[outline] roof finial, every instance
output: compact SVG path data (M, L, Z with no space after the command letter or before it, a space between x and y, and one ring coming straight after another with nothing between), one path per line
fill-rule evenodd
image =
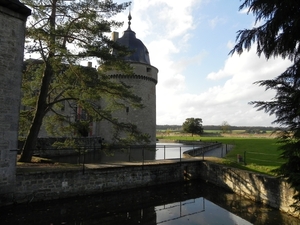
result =
M128 22L128 29L132 29L130 28L132 16L131 15L131 2L129 2L129 9Z

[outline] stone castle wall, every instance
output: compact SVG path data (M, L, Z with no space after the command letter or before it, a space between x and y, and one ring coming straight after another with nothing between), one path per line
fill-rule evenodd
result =
M9 191L14 187L15 177L15 173L18 136L18 123L22 74L22 70L24 51L25 29L25 25L27 17L30 13L30 10L16 0L2 0L0 3L0 195L4 194Z
M150 135L151 144L156 144L156 90L157 76L158 70L153 66L141 63L130 63L133 68L134 75L124 75L119 73L115 71L109 73L110 77L118 82L123 82L127 85L131 87L134 94L142 98L143 109L137 109L129 106L121 110L114 112L113 115L115 117L121 122L130 122L136 125L141 132L145 133ZM99 133L96 135L103 137L106 141L111 142L112 138L113 129L111 123L104 121L99 125Z

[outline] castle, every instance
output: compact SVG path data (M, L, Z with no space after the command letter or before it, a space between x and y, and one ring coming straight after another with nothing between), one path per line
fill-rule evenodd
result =
M118 71L110 71L108 74L111 79L115 79L116 81L120 81L131 87L132 91L138 96L142 98L143 109L135 109L128 106L123 111L112 114L121 122L130 122L136 125L140 132L149 135L151 144L156 144L156 89L158 69L151 65L150 60L149 53L146 47L141 40L137 39L134 31L132 31L130 26L131 22L131 15L129 14L128 28L124 31L123 36L119 38L119 34L116 32L112 32L112 40L132 51L132 54L125 57L125 61L129 62L133 69L134 75L125 75ZM96 132L96 134L102 137L109 142L113 141L111 136L112 132L112 126L107 122L101 122L99 128Z
M135 32L131 30L131 16L129 12L128 20L129 19L127 30L124 31L123 36L119 38L119 34L116 32L112 32L111 36L113 41L129 50L130 54L122 58L132 67L132 74L126 74L121 71L110 71L105 74L113 81L125 83L136 96L141 97L141 102L144 107L141 109L134 108L124 102L125 108L112 113L113 118L115 118L121 123L130 123L135 125L138 131L148 136L152 145L156 143L156 89L158 69L151 65L150 60L149 53L146 47L141 40L137 39ZM104 139L106 143L118 143L113 134L115 131L111 122L104 120L100 121L95 121L91 122L85 136ZM79 106L77 106L76 102L68 102L64 101L59 113L69 118L69 121L73 122L79 120L89 120L89 115ZM44 123L39 133L39 138L46 138L53 137L46 131ZM98 99L101 107L105 108L106 104L105 99ZM42 63L38 60L27 60L26 63ZM64 137L73 136L75 132L71 133L64 133ZM119 132L119 137L124 138L126 137L124 132ZM119 53L114 49L110 52L116 56ZM92 63L88 61L88 67L92 67ZM43 142L38 145L43 148ZM59 133L55 137L59 137ZM51 111L47 114L50 115Z
M1 78L0 87L1 94L0 103L1 107L0 116L0 122L1 126L0 135L0 179L1 195L9 190L15 181L15 174L18 134L18 127L20 104L22 72L24 52L25 26L27 18L31 13L31 10L17 0L5 0L0 2L0 21L2 25L0 35L2 41L0 47L1 52L0 57ZM119 71L110 71L107 75L118 82L122 82L131 87L134 93L142 99L143 109L135 109L128 106L121 112L115 112L113 116L124 122L130 122L136 125L139 131L149 135L151 144L155 144L156 140L156 89L158 69L151 65L150 60L149 53L143 42L136 38L136 33L130 29L131 17L129 13L128 29L124 31L123 36L119 38L116 32L112 32L112 37L118 44L128 48L133 53L125 57L125 61L129 62L133 69L133 75L126 75ZM100 136L108 142L114 142L111 135L112 129L112 125L107 122L93 122L89 136Z

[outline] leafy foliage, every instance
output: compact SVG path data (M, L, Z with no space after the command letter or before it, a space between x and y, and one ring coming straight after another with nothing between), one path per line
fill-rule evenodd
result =
M221 125L221 129L222 133L231 133L232 131L230 127L230 125L227 121L223 121Z
M107 34L111 31L111 27L118 27L123 24L113 20L112 17L126 8L130 3L117 4L109 0L87 0L83 1L43 0L39 1L31 0L24 0L25 4L32 9L32 18L28 21L26 38L27 42L26 49L27 53L31 54L39 60L31 60L27 62L24 70L22 91L24 95L22 102L25 107L21 113L22 117L20 125L24 136L26 127L30 126L20 161L30 161L41 126L45 124L49 132L57 135L69 133L77 127L78 134L85 135L86 122L107 120L120 130L127 130L132 125L119 123L117 119L112 117L112 112L129 105L136 108L142 108L141 99L132 93L129 87L122 83L113 82L105 73L109 70L117 70L130 76L132 72L131 66L123 61L123 56L129 53L125 48L110 40ZM75 111L78 106L86 112L87 116L83 119L76 116L72 119L63 112L66 104ZM80 66L81 60L97 59L101 67L97 70L93 68ZM130 135L140 136L139 132L135 129ZM111 49L118 50L118 56L111 54ZM105 108L100 104L102 100L106 102Z
M202 119L198 118L187 118L185 122L184 122L182 126L184 131L184 132L191 133L192 133L192 137L194 134L198 134L199 135L203 133L202 123Z
M271 89L276 91L275 97L270 101L256 101L250 102L259 110L263 110L271 115L274 114L276 117L274 123L281 125L279 136L280 148L283 152L280 157L287 160L279 169L277 172L288 178L288 180L295 189L300 191L300 103L300 57L300 35L299 31L300 27L300 2L296 0L283 0L279 1L257 0L247 0L240 6L240 10L248 8L256 17L256 22L262 25L249 29L242 30L238 32L237 43L231 53L236 52L240 54L246 49L249 50L253 43L257 43L257 55L264 54L267 58L279 56L283 58L287 58L292 61L293 65L280 75L270 80L264 80L256 82L259 86L265 86L266 90ZM294 196L298 203L300 202L300 194Z

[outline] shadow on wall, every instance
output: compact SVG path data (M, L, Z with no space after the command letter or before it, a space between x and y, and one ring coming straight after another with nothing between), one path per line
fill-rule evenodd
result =
M205 167L201 169L202 173L202 178L217 185L230 190L240 195L250 199L254 201L263 203L287 213L296 217L300 219L300 215L299 211L295 211L295 207L291 206L294 202L293 197L295 193L295 190L291 188L286 181L280 178L265 175L242 170L234 168L227 167L210 162L203 162L201 166Z

